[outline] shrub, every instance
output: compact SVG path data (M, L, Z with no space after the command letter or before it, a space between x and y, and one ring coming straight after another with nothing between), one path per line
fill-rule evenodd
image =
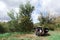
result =
M0 23L0 33L5 33L5 29Z

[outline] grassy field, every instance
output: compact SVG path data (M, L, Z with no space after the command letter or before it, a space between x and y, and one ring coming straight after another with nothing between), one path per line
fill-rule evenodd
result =
M35 33L28 34L24 34L16 32L12 33L10 33L0 34L0 40L60 40L60 31L49 31L50 36L39 36L39 37L34 34Z

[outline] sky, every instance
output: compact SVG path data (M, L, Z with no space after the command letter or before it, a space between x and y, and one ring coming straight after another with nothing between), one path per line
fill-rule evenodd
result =
M36 8L35 9L32 13L33 22L36 23L40 21L37 20L40 12L49 12L51 14L49 15L55 16L59 16L60 14L60 0L29 0L27 1L30 1L31 5L32 5ZM22 3L25 4L27 0L5 0L0 0L0 21L9 20L10 19L8 15L7 14L8 11L12 9L14 9L17 13L19 9L19 5ZM45 15L45 14L44 13L44 15Z

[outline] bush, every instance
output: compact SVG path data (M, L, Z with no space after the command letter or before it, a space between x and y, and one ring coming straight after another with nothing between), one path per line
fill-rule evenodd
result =
M24 32L31 31L33 27L32 18L31 19L31 14L33 11L34 10L34 6L32 6L28 1L25 5L23 4L20 5L19 10L19 14L18 12L15 17L14 14L15 16L15 11L11 10L13 11L8 12L8 16L11 18L11 22L9 22L9 30L12 31L19 31L20 33L20 31Z
M5 29L0 23L0 33L5 33Z
M24 22L19 23L17 27L15 27L16 29L16 31L27 32L32 30L33 28L33 22L32 24L31 20L26 21L28 20L27 19L23 21Z
M16 21L14 20L15 21L11 21L13 20L9 21L7 25L8 25L8 28L9 32L15 32L16 30L15 26L16 28L18 25Z

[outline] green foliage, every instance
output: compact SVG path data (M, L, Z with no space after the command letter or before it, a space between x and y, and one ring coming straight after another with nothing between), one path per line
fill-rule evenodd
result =
M40 21L40 26L50 28L48 29L54 30L55 28L55 21L54 23L55 18L50 16L48 12L47 16L43 16L43 13L39 13L42 15L37 19Z
M14 20L15 20L14 11L15 10L10 10L12 11L8 12L8 17L9 15L11 19Z
M18 25L16 20L12 20L8 22L8 28L10 32L15 32L16 30L15 26L16 28Z
M30 20L27 18L24 20L20 23L19 22L21 30L21 31L26 31L24 32L28 31L31 31L33 27L33 23L30 21L32 20ZM22 30L22 29L23 29L24 30Z
M16 13L16 17L15 15L14 17L15 13L16 12L12 11L8 12L8 15L11 19L12 20L8 22L9 26L8 24L9 27L9 30L12 31L25 31L23 32L31 31L33 27L33 23L31 18L31 14L34 9L34 6L30 6L32 5L28 2L24 5L22 3L19 8L19 13Z
M3 25L5 24L1 23L0 24L0 33L5 33L5 29Z
M19 17L20 17L20 20L19 21L21 22L19 23L19 27L17 27L17 30L19 30L19 31L25 31L26 32L26 31L31 31L33 27L33 23L32 23L31 14L34 9L33 5L32 7L30 3L26 3L25 5L20 5L20 9L21 11L19 11L20 16ZM19 28L20 27L20 28Z
M4 28L0 23L0 33L4 33L5 32Z

